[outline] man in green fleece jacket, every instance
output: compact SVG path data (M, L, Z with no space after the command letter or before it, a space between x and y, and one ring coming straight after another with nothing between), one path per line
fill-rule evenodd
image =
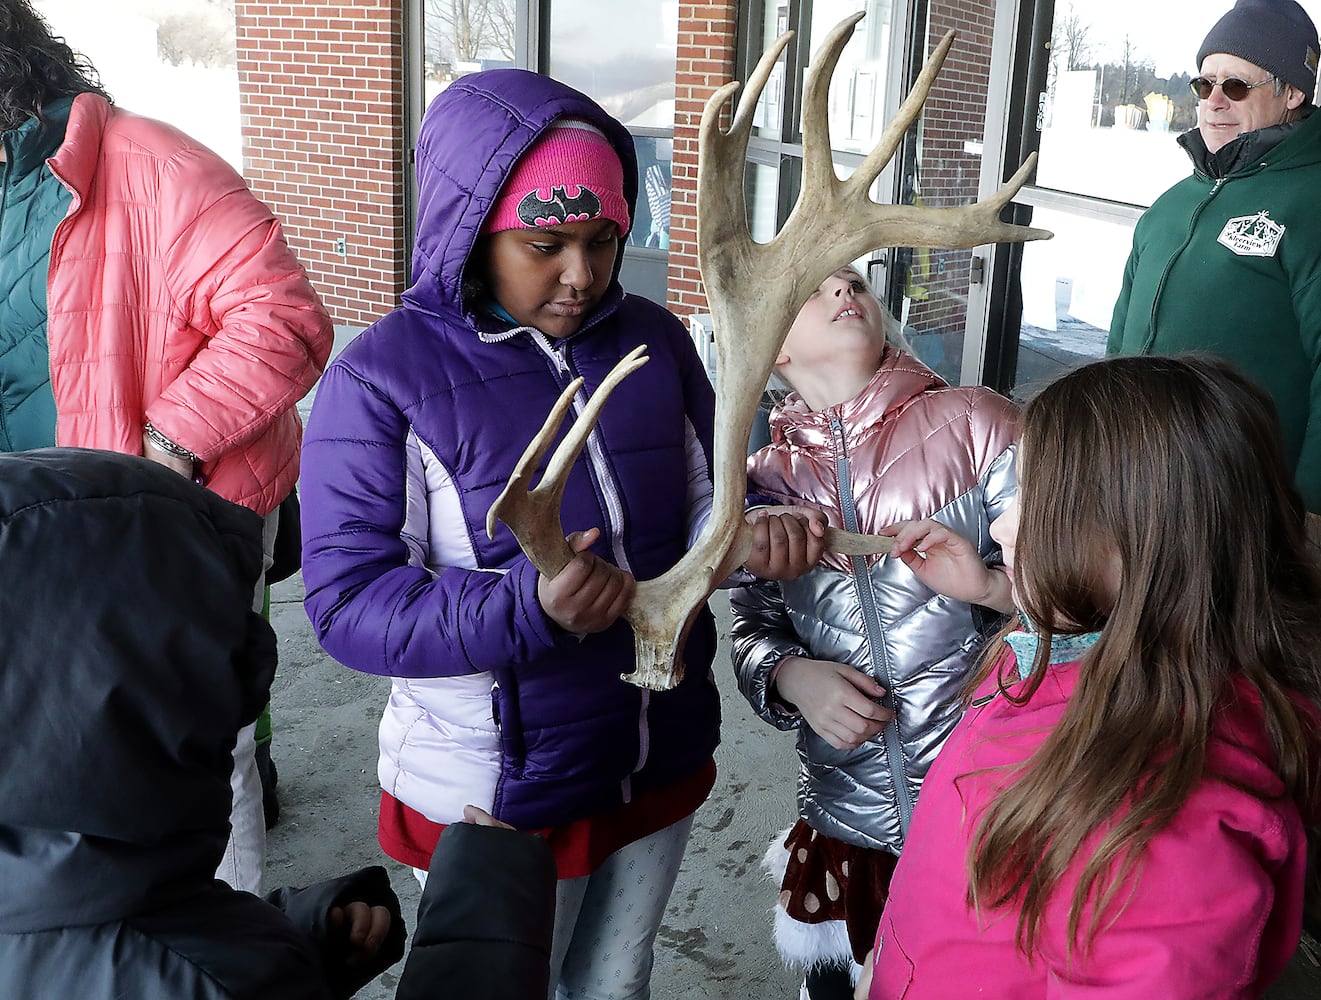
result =
M1191 82L1199 97L1198 126L1178 138L1193 161L1194 173L1164 193L1139 220L1107 343L1107 354L1172 354L1189 351L1211 352L1235 363L1272 396L1280 417L1286 450L1309 511L1321 513L1321 210L1321 115L1313 114L1319 46L1316 26L1294 0L1241 0L1212 27L1197 55L1201 75Z

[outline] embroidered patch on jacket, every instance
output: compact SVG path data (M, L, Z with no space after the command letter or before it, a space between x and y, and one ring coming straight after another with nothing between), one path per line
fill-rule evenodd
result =
M1267 211L1263 210L1252 216L1239 217L1228 220L1216 241L1237 255L1267 257L1274 256L1285 230L1284 226L1270 219Z

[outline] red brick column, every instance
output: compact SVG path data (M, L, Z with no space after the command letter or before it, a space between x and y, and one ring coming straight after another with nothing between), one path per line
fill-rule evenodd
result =
M366 326L394 306L405 279L405 130L402 115L402 0L235 0L235 11L245 177L252 189L281 218L288 241L303 262L337 325Z
M707 311L707 303L698 272L696 230L696 191L699 127L706 100L716 90L734 77L737 0L715 0L711 2L681 2L679 10L673 169L667 306L680 317Z
M977 199L982 159L978 153L969 151L968 144L981 148L985 126L985 95L988 89L994 15L994 0L933 0L929 9L929 39L933 48L950 28L956 29L957 37L942 70L932 88L923 112L921 158L919 169L920 194L926 207L954 207L969 204ZM930 250L929 277L914 279L930 290L930 299L912 304L908 322L923 329L962 332L966 321L966 302L971 254L965 250Z

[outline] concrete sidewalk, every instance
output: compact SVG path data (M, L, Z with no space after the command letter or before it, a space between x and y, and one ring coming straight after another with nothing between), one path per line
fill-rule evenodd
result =
M722 594L714 599L722 642L715 667L724 702L723 742L717 754L719 779L711 797L698 813L690 845L659 939L652 988L656 1000L795 1000L799 979L781 966L771 944L771 912L778 890L763 875L758 862L773 835L793 822L795 761L792 734L779 733L753 716L734 685L728 659L728 610ZM341 668L319 649L301 606L301 579L296 577L272 589L272 622L279 636L280 664L273 693L274 757L280 772L281 821L270 836L266 886L301 885L373 862L387 865L411 929L419 892L410 870L384 857L374 837L379 789L376 777L376 727L389 687L388 681ZM1321 999L1321 971L1299 957L1281 983L1268 994L1270 1000ZM358 995L369 1000L392 998L400 964Z

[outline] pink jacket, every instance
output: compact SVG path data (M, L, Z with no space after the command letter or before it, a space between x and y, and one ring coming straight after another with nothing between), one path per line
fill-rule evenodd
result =
M222 159L169 126L115 109L96 94L81 94L74 101L64 142L48 165L74 196L68 215L58 224L52 243L48 283L48 334L52 387L57 413L56 444L142 454L143 425L149 420L161 433L198 456L209 488L264 515L291 491L297 478L302 423L293 407L316 383L334 341L330 319L272 215Z
M1306 857L1305 826L1273 768L1258 701L1245 688L1223 707L1209 748L1208 769L1268 797L1264 800L1216 779L1202 782L1169 826L1153 838L1136 874L1119 892L1127 906L1100 931L1086 956L1069 955L1066 920L1081 861L1060 881L1043 919L1040 956L1031 965L1014 946L1015 914L994 910L977 917L965 904L969 834L1005 778L1003 770L1025 762L1060 721L1077 678L1077 662L1056 666L1027 705L1014 707L1000 694L979 705L994 689L994 679L985 685L929 772L879 930L871 1000L998 998L1020 1000L1104 997L1108 1000L1225 1000L1260 996L1289 962L1300 937ZM1014 671L1014 658L1007 654L1001 668Z

